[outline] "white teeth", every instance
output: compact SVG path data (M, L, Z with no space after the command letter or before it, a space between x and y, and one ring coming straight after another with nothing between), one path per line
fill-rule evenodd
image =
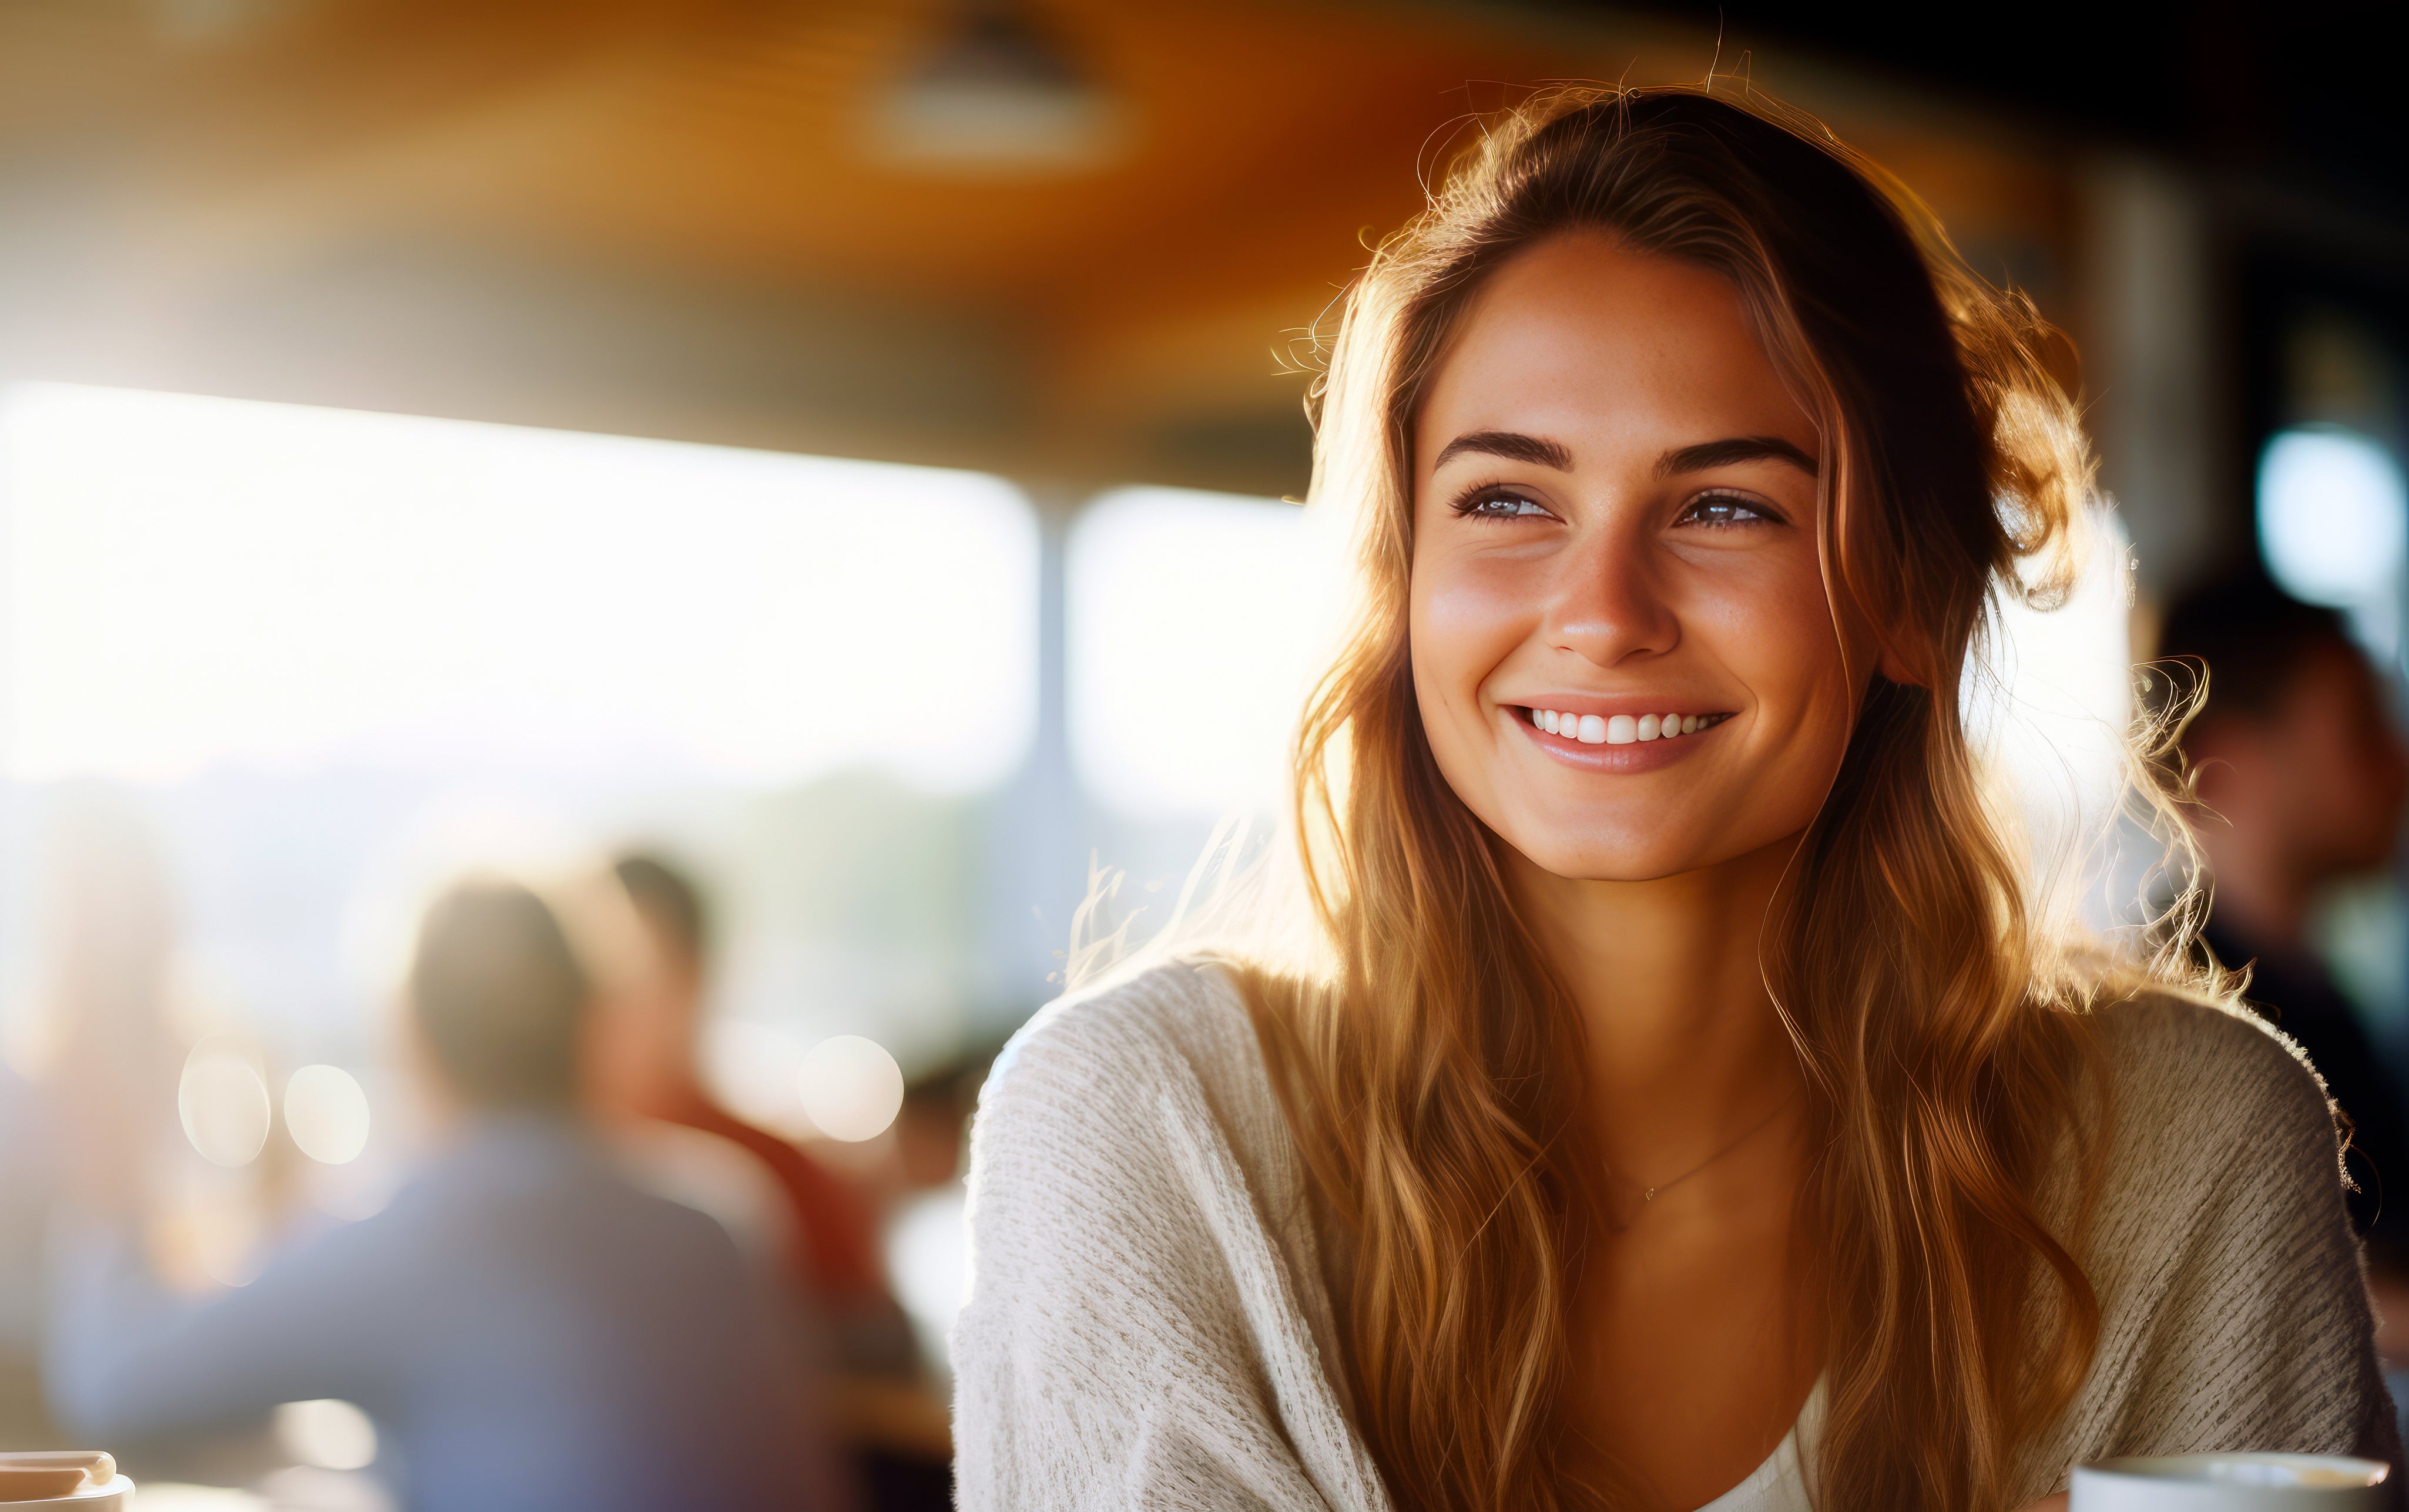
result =
M1638 716L1620 714L1612 716L1579 715L1566 712L1532 708L1527 711L1531 724L1546 732L1587 743L1625 744L1693 734L1719 721L1718 715L1650 714Z

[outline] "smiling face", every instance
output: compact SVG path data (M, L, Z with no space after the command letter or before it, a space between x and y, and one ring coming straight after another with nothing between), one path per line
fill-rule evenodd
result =
M1829 789L1847 744L1855 702L1821 575L1817 532L1819 433L1757 343L1736 290L1712 272L1626 249L1603 234L1573 233L1542 241L1496 270L1476 298L1424 396L1416 426L1410 630L1414 681L1425 731L1443 775L1474 814L1530 861L1559 877L1635 881L1673 875L1753 853L1804 829Z

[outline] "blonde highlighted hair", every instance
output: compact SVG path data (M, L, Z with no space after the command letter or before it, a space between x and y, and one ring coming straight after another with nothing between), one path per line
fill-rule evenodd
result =
M1909 681L1871 678L1840 771L1763 935L1763 969L1808 1075L1819 1156L1801 1201L1828 1404L1811 1477L1826 1507L1990 1509L2010 1496L2018 1457L2078 1390L2095 1345L2099 1309L2070 1235L2043 1220L2053 1159L2099 1109L2084 1011L2153 984L2205 991L2187 964L2188 901L2147 960L2110 958L2034 909L2028 858L1983 788L1956 695L1997 592L2062 597L2091 485L2076 413L2041 357L2049 333L2029 304L1969 274L1911 195L1811 121L1765 99L1691 89L1558 89L1488 120L1419 219L1383 244L1348 295L1325 374L1317 383L1315 503L1356 517L1358 603L1348 641L1309 701L1295 750L1294 829L1321 965L1309 970L1232 954L1322 1206L1345 1234L1344 1361L1360 1422L1397 1504L1406 1511L1610 1506L1617 1489L1580 1484L1562 1468L1570 1294L1583 1228L1581 1029L1503 885L1495 840L1448 787L1426 742L1413 692L1406 628L1415 411L1465 307L1490 270L1546 237L1583 229L1717 272L1738 289L1762 343L1824 433L1822 554L1835 616L1865 628ZM2168 801L2145 759L2143 802Z

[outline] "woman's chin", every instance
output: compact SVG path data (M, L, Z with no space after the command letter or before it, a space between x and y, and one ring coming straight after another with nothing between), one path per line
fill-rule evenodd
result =
M1712 823L1707 814L1637 817L1620 822L1593 814L1550 822L1532 821L1493 828L1524 863L1550 876L1574 882L1641 884L1704 872L1731 863L1778 864L1810 815L1786 825L1782 815L1746 815L1764 821L1753 824Z
M1529 844L1509 836L1508 842L1526 862L1551 876L1572 882L1645 883L1681 874L1701 865L1695 848L1679 843L1673 837L1653 837L1638 841L1620 839L1565 839L1560 833L1543 842L1535 839Z

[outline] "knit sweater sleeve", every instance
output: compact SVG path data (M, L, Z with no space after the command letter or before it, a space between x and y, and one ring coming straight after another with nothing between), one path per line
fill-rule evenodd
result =
M2113 1455L2255 1449L2357 1454L2400 1464L2392 1405L2373 1350L2373 1319L2357 1242L2344 1207L2334 1124L2319 1080L2287 1043L2253 1018L2164 1000L2111 1009L2104 1026L2113 1072L2113 1153L2084 1250L2102 1307L2102 1334L2088 1382L2069 1414L2053 1477L2060 1487L2070 1465Z
M1219 973L1175 965L1099 996L1050 1008L1014 1040L982 1094L973 1142L970 1182L971 1289L954 1334L958 1504L966 1512L1136 1507L1384 1512L1385 1497L1329 1381L1313 1320L1320 1285L1300 1245L1278 1155L1287 1149L1243 1009Z

